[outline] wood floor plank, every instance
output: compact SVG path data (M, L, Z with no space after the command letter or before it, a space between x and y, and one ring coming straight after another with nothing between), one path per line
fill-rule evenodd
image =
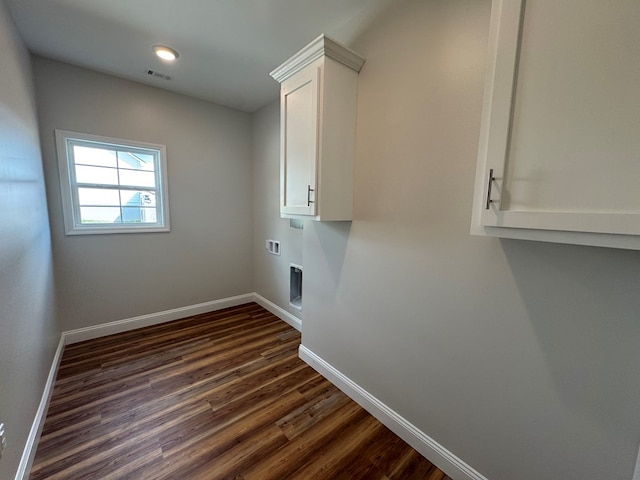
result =
M368 479L381 480L452 480L297 357L301 334L255 303L247 304L67 346L64 351L49 408L29 479L33 480L56 479L206 480L223 479L248 480Z
M170 463L167 473L173 472L174 478L182 477L189 478L195 472L209 466L210 469L225 475L232 475L229 471L222 470L222 464L216 463L216 459L225 457L228 451L234 449L239 445L248 449L253 447L255 442L260 443L266 429L269 437L273 436L281 438L284 443L287 439L274 424L273 419L289 409L299 406L303 399L296 391L291 393L276 400L267 407L256 412L256 415L245 416L219 429L215 428L210 429L210 433L196 443L182 444L169 451L163 448L164 456Z
M323 422L317 428L311 429L296 437L295 441L291 441L276 455L254 463L243 475L244 480L263 480L285 478L291 473L301 468L311 460L315 452L341 434L341 427L354 419L366 416L365 412L353 402L349 402L336 409L333 413L330 420Z
M287 438L291 440L317 423L323 420L326 416L330 415L338 408L344 404L349 402L349 398L337 389L330 390L318 397L314 398L298 409L292 412L278 421L277 424L285 434Z
M256 458L262 458L267 457L274 453L277 449L287 443L287 439L275 425L270 424L263 429L252 435L241 443L237 443L233 447L222 454L212 459L206 464L202 465L194 474L189 476L190 479L197 480L219 480L239 477L249 464L254 463Z
M356 421L351 420L342 425L339 436L315 452L310 462L286 478L299 479L329 480L339 477L342 471L348 469L352 460L356 457L359 444L374 435L378 429L384 428L376 419L369 415L365 415Z

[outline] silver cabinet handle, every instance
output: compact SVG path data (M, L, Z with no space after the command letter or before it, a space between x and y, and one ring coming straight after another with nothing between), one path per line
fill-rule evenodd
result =
M493 169L490 169L489 173L487 194L486 203L485 209L488 210L490 209L490 204L494 201L491 199L492 185L492 184L495 179L493 175Z
M307 206L308 206L312 205L310 204L315 202L310 199L311 192L315 192L315 189L312 189L310 184L309 186L308 184L307 199Z

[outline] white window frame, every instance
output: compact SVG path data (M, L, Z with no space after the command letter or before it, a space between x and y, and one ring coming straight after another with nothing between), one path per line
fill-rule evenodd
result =
M166 161L166 147L162 145L102 136L55 129L59 174L65 229L66 235L109 234L133 233L166 232L170 230L168 202L167 172ZM78 188L89 185L76 183L73 153L70 146L77 143L94 144L98 147L112 147L130 150L139 150L146 154L154 155L155 169L155 189L147 187L139 187L145 190L155 190L156 196L156 223L107 223L81 224L78 194Z

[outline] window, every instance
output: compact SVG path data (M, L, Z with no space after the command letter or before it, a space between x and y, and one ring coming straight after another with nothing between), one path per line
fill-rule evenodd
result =
M56 137L66 235L117 233L156 232L169 230L168 199L166 181L165 146L66 131L56 130Z

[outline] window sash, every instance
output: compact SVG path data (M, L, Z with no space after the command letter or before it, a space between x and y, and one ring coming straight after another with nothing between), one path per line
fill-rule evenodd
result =
M65 131L56 130L61 187L66 231L67 235L99 233L125 233L161 231L169 231L169 226L165 150L164 146ZM80 189L108 190L117 192L119 201L117 205L106 204L102 203L94 205L80 202ZM75 147L81 147L112 152L114 156L113 160L94 160L82 157L76 160ZM76 169L78 166L82 168L97 169L114 172L115 176L108 181L100 182L99 178L91 178L91 172L79 175ZM114 221L101 221L99 212L109 208L117 209L119 214ZM137 168L126 163L126 155L139 156L138 161L142 164L149 162L149 167ZM128 202L134 198L134 203L130 205L125 202L122 192L133 192ZM151 203L144 203L141 196L146 194L152 195ZM91 211L98 216L90 220L86 217ZM101 170L94 170L92 174L100 174ZM141 197L135 200L136 191ZM130 178L134 172L141 173Z

